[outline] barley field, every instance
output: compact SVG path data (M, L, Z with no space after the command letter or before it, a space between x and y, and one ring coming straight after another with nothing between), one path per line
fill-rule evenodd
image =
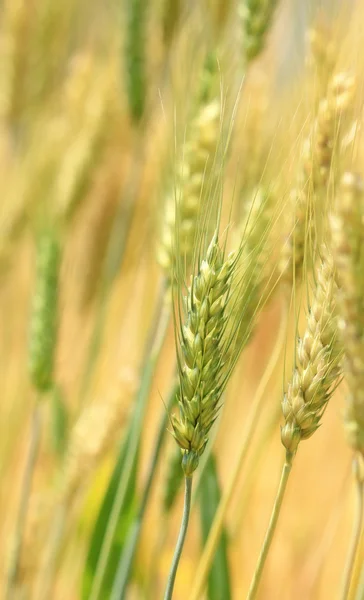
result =
M0 598L12 600L364 600L364 119L363 3L358 0L63 0L2 0L0 12Z

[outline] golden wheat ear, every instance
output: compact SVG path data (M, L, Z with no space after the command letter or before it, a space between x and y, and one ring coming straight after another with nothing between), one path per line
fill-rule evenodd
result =
M335 313L335 297L336 293L335 270L333 259L328 247L321 247L321 256L316 274L316 285L313 300L308 312L305 331L302 337L298 339L294 372L287 388L282 404L282 409L285 422L281 431L282 442L287 451L294 454L301 440L308 439L319 427L322 415L332 394L340 380L341 372L342 347L338 340L338 319Z

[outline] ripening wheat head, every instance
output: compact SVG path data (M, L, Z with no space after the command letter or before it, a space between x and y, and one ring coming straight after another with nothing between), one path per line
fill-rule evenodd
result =
M299 442L312 436L319 426L322 415L333 392L340 379L341 372L340 363L342 356L341 346L338 342L337 335L338 322L335 313L335 294L336 290L335 271L332 255L327 247L323 247L319 266L316 276L316 285L313 299L307 316L306 327L303 337L297 340L295 368L282 402L282 407L285 423L282 428L281 435L282 442L288 452L294 454L297 449Z
M238 356L238 328L241 317L234 309L241 282L238 265L242 247L226 257L216 230L207 249L197 260L197 268L185 297L177 299L176 322L176 343L180 384L179 403L179 416L172 415L173 434L183 453L182 467L186 476L190 476L197 467L208 440L208 435L219 411L219 401Z
M349 389L346 408L345 419L346 431L349 443L354 449L364 454L364 183L361 177L350 172L346 172L343 177L337 199L334 213L330 219L333 249L336 262L339 285L338 299L340 334L344 347L345 354L344 367L345 376Z

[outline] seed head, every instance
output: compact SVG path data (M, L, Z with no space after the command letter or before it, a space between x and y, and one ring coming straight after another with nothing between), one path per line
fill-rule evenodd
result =
M349 389L345 417L345 423L348 440L353 448L364 455L364 183L361 177L353 173L347 172L342 179L339 193L336 202L335 211L330 220L333 250L336 262L339 287L338 298L340 335L344 346L345 357L344 362L344 371Z
M309 310L306 327L303 337L297 340L295 368L282 402L282 409L285 423L281 431L282 442L288 452L294 454L297 449L299 442L312 436L319 426L322 415L340 377L340 363L342 352L337 340L337 318L334 313L335 307L335 270L332 258L327 247L324 247L316 278L316 287L313 301Z
M247 60L250 61L257 57L263 49L266 40L266 36L272 22L275 8L279 0L243 0L241 3L241 13L243 25L244 35L243 41Z
M53 381L53 374L54 360L57 338L58 310L58 285L61 254L59 244L53 232L45 231L41 235L38 241L37 254L37 270L30 326L29 353L29 370L32 383L39 392L44 392L50 389Z
M347 73L339 73L334 75L329 83L326 97L321 100L319 104L317 118L311 135L306 142L303 153L304 169L307 177L312 176L312 180L313 186L319 188L327 185L329 180L332 164L335 156L335 152L338 146L340 125L343 117L351 105L353 98L355 87L355 78Z
M218 414L220 397L226 383L227 369L227 342L224 336L227 318L226 309L231 290L232 278L236 261L233 255L225 259L218 242L217 232L211 242L187 293L185 300L186 310L186 320L180 323L177 342L177 348L180 384L179 403L179 415L172 416L173 435L183 452L182 466L186 476L190 476L197 467L208 440L208 434Z
M178 166L176 174L176 191L168 195L165 206L165 210L157 258L165 272L169 280L172 275L175 261L181 260L187 267L191 264L197 227L203 206L204 192L207 187L211 189L211 183L209 179L213 174L214 157L218 140L220 127L220 104L217 100L202 107L199 114L192 123L189 141L185 145L183 162Z

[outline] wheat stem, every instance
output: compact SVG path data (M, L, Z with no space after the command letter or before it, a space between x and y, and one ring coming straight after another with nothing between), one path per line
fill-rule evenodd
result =
M276 342L269 361L254 397L246 426L245 433L235 466L225 491L222 497L200 560L198 566L192 589L190 600L199 600L202 596L204 585L224 527L224 522L228 508L236 487L243 466L245 462L248 450L258 422L258 417L265 399L265 391L279 359L280 354L286 331L287 315L285 311L282 316Z
M21 490L19 509L15 528L14 545L10 568L8 573L6 599L11 598L17 581L24 529L26 522L30 494L33 476L37 459L41 432L41 416L39 403L37 403L33 412L29 446L26 461Z
M256 596L263 572L266 561L276 528L282 505L283 500L287 485L292 466L293 455L287 450L286 455L285 463L282 470L282 474L268 527L253 577L248 594L247 600L253 600Z
M153 343L149 354L143 366L141 383L135 403L135 411L130 428L130 447L128 448L127 459L123 473L120 480L101 549L91 591L89 600L97 600L100 596L107 563L119 518L120 508L122 507L128 488L128 484L133 471L133 467L139 446L145 411L147 405L154 372L156 366L163 346L170 319L170 306L165 302L158 308L157 327L153 331ZM150 342L146 345L150 349Z
M188 526L191 503L192 481L192 476L185 476L185 487L184 506L181 526L175 550L169 575L166 589L164 597L164 600L172 600L173 590L178 566L182 552Z
M130 575L139 539L139 536L153 483L160 454L166 434L169 415L170 412L176 402L177 396L179 389L179 384L173 386L166 406L159 424L159 428L155 439L155 443L150 462L146 481L137 516L131 527L120 558L111 596L111 600L124 600L126 593Z
M355 518L351 541L344 573L341 597L342 600L348 600L350 596L350 590L355 563L358 552L363 522L363 501L364 481L360 475L357 465L357 456L354 460L354 467L356 472L355 483L357 500Z

